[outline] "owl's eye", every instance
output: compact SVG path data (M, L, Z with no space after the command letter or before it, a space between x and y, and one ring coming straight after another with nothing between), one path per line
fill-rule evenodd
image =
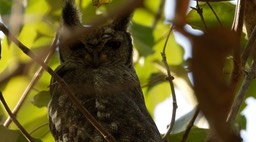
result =
M70 49L73 51L78 50L84 48L84 44L81 42L76 42L78 43L74 43L74 44L70 46Z
M110 47L114 49L118 49L121 45L121 42L117 40L110 40L106 42L105 46Z

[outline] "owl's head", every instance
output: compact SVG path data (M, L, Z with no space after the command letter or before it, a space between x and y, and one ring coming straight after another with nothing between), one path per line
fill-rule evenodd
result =
M123 65L132 66L132 42L130 34L127 31L127 27L130 18L129 14L125 14L121 16L117 16L110 22L96 26L95 25L89 26L84 26L81 22L79 14L76 9L72 1L73 0L67 0L62 12L63 24L60 34L60 57L62 63L69 62L75 63L83 66L96 68L100 66Z

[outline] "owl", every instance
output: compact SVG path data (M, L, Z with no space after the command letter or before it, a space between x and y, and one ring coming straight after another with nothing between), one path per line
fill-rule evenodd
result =
M129 22L129 15L117 16L110 22L97 26L83 26L81 22L76 8L72 0L66 0L62 12L63 25L60 31L60 40L59 49L61 62L60 66L56 69L56 73L66 82L80 102L91 114L99 123L108 132L114 137L117 142L162 142L161 136L154 122L146 108L142 92L139 81L133 66L132 57L133 48L131 36L127 31L127 26ZM99 132L93 127L72 102L63 88L52 78L50 86L51 98L48 108L50 130L56 142L104 142L105 140ZM82 34L77 34L79 32Z

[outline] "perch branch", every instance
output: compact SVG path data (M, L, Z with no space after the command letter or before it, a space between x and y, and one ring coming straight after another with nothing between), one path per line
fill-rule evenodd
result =
M2 94L2 92L0 92L0 99L3 105L9 116L10 116L12 120L21 132L29 142L33 142L34 141L33 139L29 134L22 126L15 117L12 113L5 100Z
M110 142L114 142L115 140L112 135L107 132L97 121L90 113L80 102L75 96L71 89L70 88L62 78L57 74L46 64L41 60L28 48L13 36L5 26L1 23L0 24L0 30L12 41L27 55L31 58L37 63L53 77L67 93L67 94L70 99L74 104L77 108L86 118L94 127L104 138L106 141Z
M14 116L16 116L21 107L28 95L30 91L37 82L41 76L43 71L43 68L40 66L34 75L32 79L27 87L23 93L21 97L15 107L13 111L12 112ZM56 35L54 40L50 48L49 52L44 61L44 63L47 63L54 52L57 46L58 36L59 35ZM4 124L5 127L8 127L12 120L10 117L8 117Z
M165 44L164 45L163 50L161 54L162 56L162 60L166 68L167 74L167 78L166 78L168 81L169 82L172 94L173 104L172 118L167 131L163 137L163 139L167 139L168 134L170 133L174 125L176 116L176 111L178 107L177 102L175 90L173 81L174 77L171 74L170 68L167 61L166 52L165 54L167 44L171 33L173 29L173 26L171 26L169 30L169 32L166 38Z

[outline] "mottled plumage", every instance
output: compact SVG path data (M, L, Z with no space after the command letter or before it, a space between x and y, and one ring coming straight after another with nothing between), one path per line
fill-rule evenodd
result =
M140 84L132 63L132 43L130 35L126 30L129 16L125 17L116 17L111 23L96 27L83 27L80 22L79 17L72 1L67 0L63 12L63 26L61 30L60 46L61 64L56 70L57 74L66 81L76 96L80 101L106 130L115 138L117 142L161 142L161 136L146 108ZM57 142L101 142L105 141L104 139L86 119L71 101L66 93L58 83L52 80L50 90L52 98L49 104L49 117L50 129L54 137ZM74 33L81 30L85 30L84 34L74 39L71 38ZM69 38L71 42L66 42Z

